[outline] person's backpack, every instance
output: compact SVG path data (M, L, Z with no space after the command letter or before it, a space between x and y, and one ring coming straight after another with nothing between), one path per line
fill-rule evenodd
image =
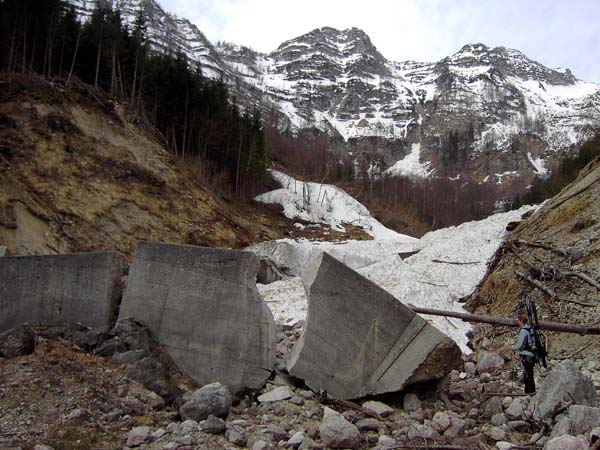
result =
M527 341L528 350L533 353L536 363L541 363L546 369L547 365L546 358L547 354L545 337L540 329L534 301L527 297L526 302L528 317L529 328L528 332Z

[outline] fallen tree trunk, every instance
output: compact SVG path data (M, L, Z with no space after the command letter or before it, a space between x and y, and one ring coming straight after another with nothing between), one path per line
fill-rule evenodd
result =
M518 320L501 317L497 317L458 312L409 306L415 313L429 315L433 315L457 318L467 322L476 323L488 323L494 325L519 328ZM548 321L539 321L540 329L544 330L578 334L583 335L600 335L600 326L592 326L568 324Z

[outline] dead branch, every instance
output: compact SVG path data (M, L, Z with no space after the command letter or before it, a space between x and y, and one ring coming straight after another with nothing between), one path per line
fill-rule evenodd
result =
M594 279L583 273L572 271L566 271L568 272L563 272L563 275L573 277L577 277L593 286L597 289L600 290L600 283L594 280Z
M534 242L523 240L515 240L516 243L532 247L541 248L557 253L567 258L572 257L580 257L579 252L554 246L553 245L538 241Z
M527 267L531 270L542 274L545 275L545 271L544 270L537 267L531 263L521 256L518 252L518 250L515 245L511 243L509 250L510 251Z
M469 265L480 264L480 261L466 262L448 261L436 259L432 259L431 261L436 263L440 263L456 265Z
M448 285L438 284L430 282L429 282L422 280L417 280L417 282L434 286L439 287L448 287Z
M593 344L593 341L589 342L588 343L581 347L570 355L570 357L571 357L578 354L582 352Z
M528 281L535 286L546 293L552 298L557 298L557 294L551 289L538 280L536 280L521 272L517 271L516 270L516 275Z
M538 280L533 279L521 272L516 271L517 276L524 279L528 281L541 290L547 293L552 299L556 299L588 307L594 307L597 305L595 304L583 302L573 299L559 297L553 290L548 287Z

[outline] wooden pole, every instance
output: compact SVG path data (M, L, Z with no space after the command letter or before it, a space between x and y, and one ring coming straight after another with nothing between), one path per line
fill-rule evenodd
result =
M440 310L427 308L413 307L409 308L416 313L420 314L441 316L457 318L467 322L478 323L488 323L494 325L512 327L519 327L518 320L501 317L496 317L451 311ZM585 335L600 335L600 326L590 325L577 325L546 321L539 321L540 329L544 330Z

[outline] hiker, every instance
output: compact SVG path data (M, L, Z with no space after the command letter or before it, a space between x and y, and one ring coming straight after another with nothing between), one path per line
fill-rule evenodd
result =
M535 355L531 350L534 344L530 342L531 338L530 333L530 327L528 324L528 318L525 314L518 317L519 331L517 344L512 349L518 351L524 368L524 374L523 378L525 386L524 391L527 394L534 394L535 392L534 367L536 359Z

